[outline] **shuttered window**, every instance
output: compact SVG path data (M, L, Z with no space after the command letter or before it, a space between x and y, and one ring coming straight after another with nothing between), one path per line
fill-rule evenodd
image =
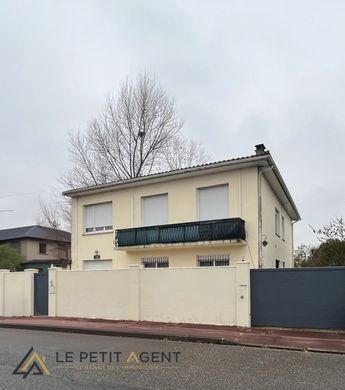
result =
M209 220L229 218L229 196L228 185L219 185L219 186L200 188L199 187L197 196L198 198L198 216L199 220Z
M112 202L107 202L109 203L104 203L92 205L84 206L84 230L86 233L95 232L99 232L103 231L112 230L113 226L112 225Z
M159 194L161 195L148 196L142 198L142 225L145 226L163 225L168 223L168 194Z

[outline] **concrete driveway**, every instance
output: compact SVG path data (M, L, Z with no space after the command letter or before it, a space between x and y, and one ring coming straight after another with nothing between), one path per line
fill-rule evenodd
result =
M345 355L262 349L243 347L115 337L10 329L0 329L0 389L7 389L116 389L278 389L342 389L345 382ZM45 364L51 375L32 375L38 371L35 366L26 378L21 375L11 375L31 347L41 356L45 357Z

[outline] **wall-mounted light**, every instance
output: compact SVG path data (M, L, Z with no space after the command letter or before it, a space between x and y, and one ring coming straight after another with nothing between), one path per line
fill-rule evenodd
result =
M264 241L263 239L262 244L265 248L268 244L267 237L267 236L266 234L264 237Z
M93 255L94 260L99 260L101 258L100 254L98 250L96 250L95 253L94 257Z

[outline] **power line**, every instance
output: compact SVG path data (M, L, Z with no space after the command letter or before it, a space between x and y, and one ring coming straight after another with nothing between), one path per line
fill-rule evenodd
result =
M41 191L30 192L24 193L17 193L4 195L0 195L0 198L6 198L13 197L24 196L35 195L39 194L38 195L42 192L47 192L43 190Z

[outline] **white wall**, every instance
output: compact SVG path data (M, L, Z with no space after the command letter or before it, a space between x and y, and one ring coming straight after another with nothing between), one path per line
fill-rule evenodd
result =
M50 291L49 298L49 306L52 299L56 297L56 316L92 318L100 318L121 320L128 319L129 296L128 292L129 288L129 274L128 270L97 270L73 271L59 270L56 274L55 288L56 294ZM49 284L51 287L51 276Z
M186 268L144 269L140 270L140 319L144 321L157 321L179 323L189 323L229 325L236 325L236 294L235 267L201 267L199 268Z
M157 321L179 323L187 323L250 326L249 263L242 262L230 267L180 268L154 269L145 269L135 265L125 269L81 271L49 269L49 316L57 316L122 320L147 321Z
M34 308L34 274L39 271L37 270L28 269L23 272L10 272L7 270L0 270L0 316L32 316Z

